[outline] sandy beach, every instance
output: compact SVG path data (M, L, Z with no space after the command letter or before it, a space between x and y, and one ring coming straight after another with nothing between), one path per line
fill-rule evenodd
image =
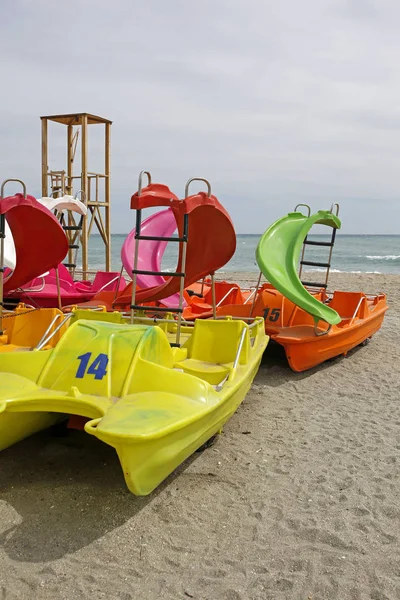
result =
M382 328L368 345L302 374L291 371L281 350L270 344L249 395L212 447L195 454L150 496L137 499L127 491L115 451L83 432L72 431L66 436L44 431L1 453L0 504L0 600L84 600L88 599L129 600L177 599L214 600L393 600L400 597L400 506L399 502L400 412L400 353L398 339L400 328L400 275L332 274L329 288L371 292L386 291L390 307ZM255 282L255 275L230 274L230 280Z

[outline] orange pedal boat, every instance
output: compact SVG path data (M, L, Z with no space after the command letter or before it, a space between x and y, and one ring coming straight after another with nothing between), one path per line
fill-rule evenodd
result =
M353 348L368 341L381 327L387 307L386 294L369 295L362 292L336 291L328 294L327 286L331 257L336 231L342 225L337 215L339 206L312 215L308 205L308 215L295 211L278 220L263 234L257 247L256 256L261 272L270 283L258 286L253 292L242 290L235 284L226 282L216 283L214 293L210 287L203 289L203 298L196 297L197 288L189 300L189 305L184 312L184 319L208 318L215 312L217 316L230 315L239 318L252 318L263 315L267 334L275 341L284 347L290 367L296 371L305 371L338 355L345 355ZM297 271L297 265L304 266L327 267L325 283L302 282ZM330 246L329 262L319 262L304 260L304 249L306 244ZM317 224L329 226L333 232L330 242L317 242L306 239L312 226ZM335 215L331 209L338 207Z
M337 312L340 317L340 323L331 326L321 321L316 325L313 317L284 296L269 283L262 285L257 291L254 302L251 300L245 304L247 298L251 298L251 292L241 289L235 284L227 282L216 282L216 297L221 296L222 290L237 299L241 297L242 303L222 303L216 309L217 316L229 315L246 319L263 316L265 323L265 329L270 338L284 347L289 364L292 369L299 372L309 369L334 357L347 354L351 349L369 340L381 327L385 313L388 308L385 294L368 295L361 292L336 291L330 294L324 290L317 291L312 294L316 299ZM196 318L211 318L212 308L209 303L211 291L207 287L204 299L189 295L190 300L197 298L184 310L184 319L189 320Z

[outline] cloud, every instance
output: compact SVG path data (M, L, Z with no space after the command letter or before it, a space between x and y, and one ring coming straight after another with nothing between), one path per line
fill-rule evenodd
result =
M151 169L155 180L165 182L181 195L186 180L193 175L210 178L214 191L232 215L238 232L261 232L276 218L292 209L299 202L308 202L316 209L340 201L344 232L398 233L399 212L397 166L399 152L400 78L397 62L399 46L397 27L400 7L395 0L320 0L269 2L262 0L150 0L146 2L77 0L61 3L46 0L3 0L0 28L2 101L0 105L0 163L3 176L24 177L33 193L40 194L40 115L86 111L112 119L112 224L115 232L125 232L133 219L129 211L129 198L136 188L138 172L143 168ZM51 168L65 168L64 128L56 124L51 131ZM95 125L90 130L91 170L102 169L102 133Z

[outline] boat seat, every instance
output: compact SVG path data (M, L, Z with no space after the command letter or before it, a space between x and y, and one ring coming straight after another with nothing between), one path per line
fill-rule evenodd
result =
M365 296L362 292L351 292L335 291L333 295L332 299L329 303L328 306L336 311L340 316L342 320L349 319L353 318L355 312L359 304L361 299Z
M5 344L7 345L1 346L1 352L26 352L31 351L34 349L31 347L27 347L10 344Z
M188 353L189 359L194 359L198 361L203 361L208 364L227 365L234 362L236 355L241 334L246 325L242 320L196 320L193 333L188 345ZM243 345L240 357L240 364L244 364L248 359L249 345L249 336L247 335Z
M8 344L29 349L36 347L49 326L53 323L51 331L55 331L56 327L63 321L64 316L58 309L50 308L33 310L19 309L17 308L13 316L9 319L10 323L7 323ZM50 339L50 346L52 347L57 343L64 332L67 325L66 325ZM54 319L58 316L57 320Z
M233 363L227 364L209 364L211 363L191 358L193 359L187 359L175 364L176 368L182 369L186 373L193 375L202 379L213 385L217 385L228 375L232 368Z
M175 366L190 374L197 376L213 385L220 383L231 371L236 355L242 331L246 326L242 320L196 320L193 334L188 344L188 358L176 363ZM248 353L250 349L249 338L247 333L241 352L239 363L242 364L248 360Z

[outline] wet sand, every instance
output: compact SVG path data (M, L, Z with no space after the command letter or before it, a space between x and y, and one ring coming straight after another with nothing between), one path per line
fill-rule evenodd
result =
M191 457L148 498L136 498L127 491L115 451L90 436L76 431L57 436L48 430L1 452L0 490L0 600L94 599L125 600L179 599L214 600L383 600L400 598L400 506L399 502L400 412L400 355L398 336L400 329L400 276L332 274L330 289L387 291L390 307L381 330L368 345L302 374L291 372L279 347L269 346L249 395L212 447ZM254 282L255 276L241 274L231 279Z

